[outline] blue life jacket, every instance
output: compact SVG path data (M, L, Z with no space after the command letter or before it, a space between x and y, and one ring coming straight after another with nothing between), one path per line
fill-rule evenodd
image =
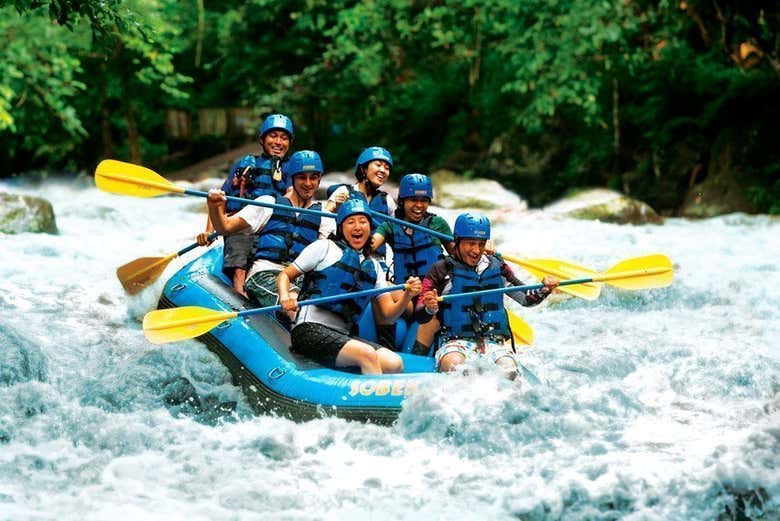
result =
M404 283L409 276L417 276L421 278L425 276L433 264L444 257L442 246L433 242L431 235L414 229L411 235L406 233L401 225L393 223L393 241L392 245L393 251L394 280L398 283ZM426 214L420 225L429 228L433 214Z
M254 258L258 259L265 259L280 263L288 263L295 259L305 247L313 242L318 238L321 216L304 213L297 214L275 210L272 215L257 237ZM285 197L277 196L274 203L294 208L290 200ZM308 209L321 210L321 203L315 203Z
M320 271L313 271L306 273L299 300L337 295L370 289L375 286L377 275L374 262L369 257L360 262L359 253L342 241L335 242L343 251L341 259L332 265ZM328 310L338 315L352 328L357 322L361 314L368 304L371 297L363 297L317 305L318 307Z
M253 199L263 195L284 195L290 184L290 179L282 167L282 177L280 181L274 181L273 176L271 159L265 156L246 155L231 167L230 173L223 185L222 190L229 196ZM226 208L227 213L234 213L242 209L247 204L233 201L228 201ZM242 181L244 186L242 191Z
M457 338L512 337L503 303L503 294L495 293L469 299L465 298L441 302L439 317L442 327L440 334L440 341ZM491 255L489 266L479 275L474 268L452 257L448 257L446 261L451 278L451 294L483 290L504 287L504 281L501 274L501 260Z

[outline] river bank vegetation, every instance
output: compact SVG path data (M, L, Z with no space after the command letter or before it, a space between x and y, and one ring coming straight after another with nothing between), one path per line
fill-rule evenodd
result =
M532 205L542 205L576 187L607 186L643 200L666 215L708 215L733 211L780 213L780 148L776 144L780 123L780 6L775 1L701 0L680 1L490 0L389 0L358 2L342 0L255 0L206 3L202 0L20 0L0 2L0 160L2 177L34 170L91 170L100 158L113 157L165 170L179 168L253 139L250 130L265 112L278 111L290 114L296 122L296 146L320 150L329 169L346 169L362 147L379 143L395 153L399 172L447 169L468 176L491 177L524 195ZM213 133L208 113L226 107L227 128Z

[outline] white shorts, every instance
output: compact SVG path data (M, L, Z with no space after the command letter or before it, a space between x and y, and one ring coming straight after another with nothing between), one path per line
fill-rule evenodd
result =
M514 353L511 346L504 343L493 340L486 340L482 343L467 339L460 338L446 341L439 347L435 354L435 362L438 370L441 358L450 353L456 352L461 354L465 357L467 361L479 358L486 358L495 363L498 359L508 356L514 361Z

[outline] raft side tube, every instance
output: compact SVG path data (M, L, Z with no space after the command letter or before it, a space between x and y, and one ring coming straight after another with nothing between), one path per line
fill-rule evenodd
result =
M433 373L433 362L431 358L401 353L407 372L396 375L363 375L326 368L291 351L288 332L271 315L255 315L225 322L200 338L222 361L230 370L235 382L242 387L254 410L261 413L273 412L297 420L304 420L330 415L350 419L388 424L396 418L406 395L417 390L419 383ZM224 310L240 310L252 307L250 303L232 290L227 279L221 272L222 248L216 247L178 271L166 285L159 307L195 305Z

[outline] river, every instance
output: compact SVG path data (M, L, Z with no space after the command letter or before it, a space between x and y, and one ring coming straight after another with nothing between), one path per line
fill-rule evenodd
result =
M668 288L637 292L605 288L597 302L559 298L533 309L516 309L535 330L536 344L522 354L527 364L544 382L540 385L504 381L491 372L438 376L437 387L409 398L396 425L383 427L327 418L300 424L278 417L254 415L222 363L196 340L157 347L144 340L139 320L155 306L165 278L135 297L126 296L115 276L116 267L137 257L165 255L189 244L204 224L203 200L183 197L136 199L102 193L86 181L70 183L52 180L37 185L3 182L0 191L41 195L53 203L60 234L0 235L0 520L382 520L573 520L780 519L780 220L764 216L731 215L700 221L669 219L663 225L627 226L555 218L540 212L503 214L493 227L499 249L528 257L558 257L602 270L623 259L651 253L665 253L675 262L675 282ZM196 250L169 265L168 274L203 251Z

